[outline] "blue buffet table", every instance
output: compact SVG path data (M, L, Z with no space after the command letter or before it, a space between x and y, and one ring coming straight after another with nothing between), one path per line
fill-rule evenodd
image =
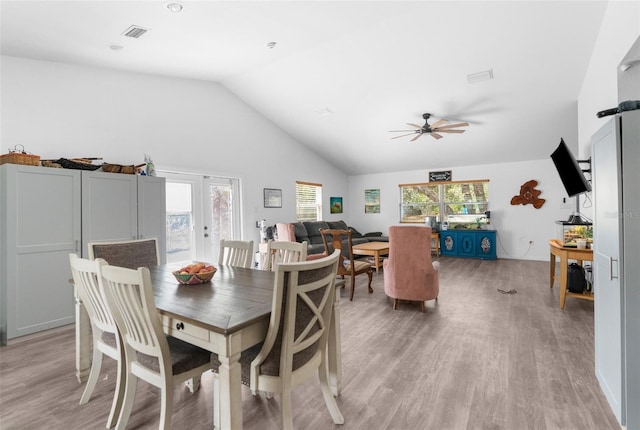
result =
M476 258L490 260L494 260L497 258L496 253L496 230L468 229L453 229L451 230L444 230L440 231L440 243L441 255L446 256L470 258Z

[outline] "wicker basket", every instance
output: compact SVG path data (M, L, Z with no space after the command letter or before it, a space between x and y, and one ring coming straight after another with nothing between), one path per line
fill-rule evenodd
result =
M105 172L115 173L130 174L134 174L137 168L133 165L121 165L117 164L103 163L102 166L102 170Z
M22 145L16 145L14 149L9 151L9 153L7 154L0 155L0 165L5 164L31 165L35 166L39 165L40 160L40 156L26 153Z

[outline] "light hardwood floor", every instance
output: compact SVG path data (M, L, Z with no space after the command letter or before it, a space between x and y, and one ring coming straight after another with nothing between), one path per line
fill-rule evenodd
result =
M438 302L428 302L423 315L416 303L401 302L395 312L383 291L383 273L374 274L373 295L366 292L366 280L358 279L354 300L348 301L348 288L341 292L343 364L343 390L338 402L345 419L344 426L335 426L324 404L319 386L313 382L296 388L293 399L294 425L299 429L418 429L437 430L480 429L493 430L548 429L603 430L620 428L601 391L594 375L593 302L568 298L565 310L560 310L558 287L548 288L548 262L506 260L488 261L441 258L441 290ZM89 403L82 406L78 404L83 388L74 377L74 327L66 327L15 341L0 349L0 429L104 429L114 387L115 365L106 357L100 380ZM205 374L200 391L192 395L183 386L175 389L173 429L208 429L212 427L212 387L210 374ZM243 412L245 429L279 429L279 398L254 397L243 387ZM158 390L140 381L128 429L157 429L159 417ZM501 294L497 289L509 290L517 289L517 294Z

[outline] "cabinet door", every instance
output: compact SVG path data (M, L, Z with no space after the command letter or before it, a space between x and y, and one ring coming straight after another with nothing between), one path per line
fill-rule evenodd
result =
M160 258L162 264L166 263L166 232L167 228L166 213L166 201L165 178L144 176L138 176L138 235L140 239L155 237L158 241L158 247Z
M79 252L80 228L80 171L29 166L3 165L2 170L2 231L2 295L6 295L6 301L1 302L2 312L6 311L7 337L13 338L74 322L74 307L73 288L68 281L71 277L68 253Z
M463 257L476 257L476 232L470 231L458 231L457 234L458 239L457 248L457 255Z
M89 254L87 244L94 241L119 240L129 240L138 238L137 203L137 175L82 171L82 252L85 257Z
M596 375L613 411L621 424L624 418L623 385L622 327L621 316L623 306L620 281L620 243L621 231L620 220L623 215L620 210L620 167L621 157L619 143L619 129L618 118L612 118L592 139L592 157L594 216L593 256L594 298L594 326Z
M476 242L476 256L482 259L496 259L496 236L494 231L480 231L475 234L477 235Z
M441 255L446 256L457 256L457 250L458 246L457 241L457 236L456 231L444 230L440 232L441 248Z

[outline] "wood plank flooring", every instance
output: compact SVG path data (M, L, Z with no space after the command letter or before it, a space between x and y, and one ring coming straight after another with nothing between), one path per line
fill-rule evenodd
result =
M366 292L366 277L359 276L353 302L348 301L348 288L341 291L343 370L343 391L337 401L345 418L344 426L334 425L326 408L318 385L314 380L297 388L293 399L294 425L299 429L402 429L453 430L466 429L501 430L603 430L620 428L599 387L594 374L593 302L568 297L565 309L560 310L558 286L548 288L548 262L507 260L485 261L441 257L440 294L438 302L427 302L425 314L421 313L417 303L401 302L395 312L384 293L382 272L374 275L374 294ZM115 367L111 359L105 358L101 378L90 402L82 407L78 403L84 386L76 382L74 371L74 329L70 326L21 339L11 340L8 346L0 348L0 429L104 429L114 389ZM173 429L212 429L212 399L211 374L205 374L200 391L192 395L183 386L175 389ZM254 397L243 386L243 411L245 430L277 429L280 425L279 398ZM159 391L140 381L128 429L157 429L159 418ZM501 294L498 290L517 290L517 294Z

